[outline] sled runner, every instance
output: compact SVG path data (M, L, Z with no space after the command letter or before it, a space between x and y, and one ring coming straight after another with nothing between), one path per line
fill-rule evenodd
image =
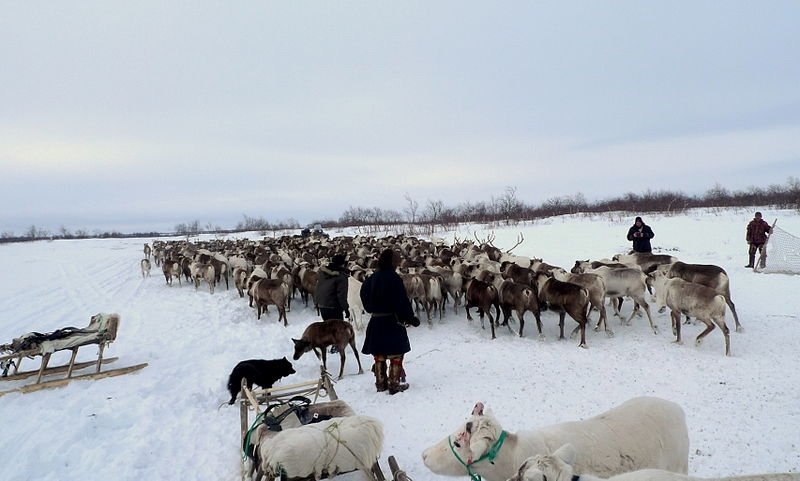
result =
M360 418L345 401L338 399L329 374L321 367L320 379L268 389L247 389L246 380L242 381L242 394L240 404L242 458L242 480L255 481L306 481L315 480L314 476L294 476L282 469L276 470L274 466L283 464L280 460L260 458L264 452L262 443L283 444L308 441L300 447L307 459L320 459L334 451L339 459L345 457L344 465L352 461L352 469L334 472L323 469L318 472L320 479L360 470L372 481L386 481L378 461L379 452L363 458L356 446L363 442L363 437L344 427L348 422L356 423ZM395 481L412 481L397 466L394 458L390 457L390 464ZM364 417L366 423L380 423L376 420ZM305 432L311 433L308 438L303 437ZM383 440L381 425L380 444ZM251 422L251 411L255 416ZM327 401L319 400L328 397Z
M0 345L0 367L1 373L0 380L8 381L26 379L37 375L35 383L0 392L0 396L14 392L27 393L44 389L64 386L73 380L106 378L134 372L146 367L146 363L120 368L101 371L102 366L117 360L115 357L103 359L104 348L116 339L119 322L119 315L102 313L92 316L89 325L84 328L66 327L47 334L31 332L14 339L11 343ZM97 343L98 349L97 361L75 362L80 347ZM69 350L73 353L68 364L51 367L47 366L53 353ZM24 358L33 358L41 356L41 363L38 369L26 371L19 371ZM73 375L74 371L78 371L95 366L95 373ZM43 381L44 377L66 372L66 377Z

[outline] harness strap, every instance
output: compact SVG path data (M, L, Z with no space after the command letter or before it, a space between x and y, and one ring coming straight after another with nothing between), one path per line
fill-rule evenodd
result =
M484 460L494 461L503 445L508 433L504 430L503 430L497 440L488 451L485 452L480 458L469 463L464 462L455 450L450 436L448 436L448 443L451 451L459 462L465 467L467 473L470 477L471 481L482 481L481 476L473 471L472 466L477 463ZM570 481L578 481L574 479Z

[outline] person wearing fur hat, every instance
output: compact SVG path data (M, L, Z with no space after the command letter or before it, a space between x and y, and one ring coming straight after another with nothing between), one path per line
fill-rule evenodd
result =
M409 339L405 325L419 326L420 321L414 314L413 308L404 288L403 281L396 271L401 257L389 247L379 254L377 271L365 280L360 291L360 296L366 311L372 315L366 329L362 353L373 356L374 362L372 369L375 376L375 385L379 393L388 390L390 394L405 391L409 386L405 381L405 372L403 366L403 355L411 350ZM390 364L387 377L387 359Z
M655 236L651 228L643 222L642 218L637 216L634 225L630 227L627 235L627 239L633 242L633 252L642 253L648 253L652 252L650 240Z
M764 247L767 241L771 229L768 223L762 219L762 212L755 212L754 217L747 225L746 234L746 240L749 245L749 261L745 268L754 268L756 250L759 252L760 261L759 263L761 268L765 268L766 259L766 255L764 251Z

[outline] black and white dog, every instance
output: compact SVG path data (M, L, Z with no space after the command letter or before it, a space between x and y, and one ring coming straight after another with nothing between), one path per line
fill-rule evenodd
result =
M230 405L234 404L237 396L241 389L241 381L244 377L247 381L247 387L251 389L254 383L264 388L270 388L279 379L290 375L296 373L291 363L285 356L281 359L270 360L256 359L252 359L239 362L234 368L229 376L228 385L228 389L232 396L228 404Z

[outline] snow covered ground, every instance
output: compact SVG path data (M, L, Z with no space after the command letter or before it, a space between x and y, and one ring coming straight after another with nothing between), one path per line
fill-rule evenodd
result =
M772 471L797 471L800 466L800 365L797 348L800 331L800 276L757 274L743 267L746 262L745 226L753 211L724 209L644 217L655 231L654 248L693 263L712 263L724 267L731 277L733 298L745 331L731 334L732 357L725 358L723 337L715 330L699 348L692 344L701 327L685 326L683 345L673 344L667 313L655 315L662 332L655 337L642 317L627 328L612 318L615 337L587 331L588 349L579 349L575 340L557 341L557 315L543 313L547 339L539 342L529 313L524 339L499 329L497 339L450 309L444 321L409 330L412 344L406 363L411 389L395 396L374 392L370 358L361 356L366 372L359 376L350 352L343 380L336 384L337 393L358 412L384 421L386 438L382 461L392 453L416 481L444 479L429 472L420 461L421 450L453 431L479 399L491 407L506 429L513 431L589 417L635 396L654 395L674 401L685 409L690 435L690 474L706 477ZM230 369L241 359L291 357L292 341L316 316L298 301L288 315L290 326L277 325L274 308L261 322L234 289L213 294L187 286L168 287L155 267L151 278L141 279L138 265L144 239L40 242L0 246L4 274L0 279L0 343L33 330L45 332L66 326L84 326L96 312L120 312L120 333L105 355L119 357L114 368L148 361L150 366L134 374L101 380L74 382L64 388L1 397L0 477L4 480L238 480L240 471L239 407L218 405L228 398L225 385ZM511 246L520 231L526 239L514 252L570 268L576 259L598 259L629 249L625 236L632 215L564 216L494 231L496 246ZM317 358L308 354L295 363L297 374L278 383L286 384L317 377ZM800 234L800 214L762 208L769 223L777 216L784 230ZM91 360L96 349L86 346L79 357ZM3 381L0 389L19 387L20 381ZM62 352L50 364L69 360ZM338 371L338 359L331 360L328 369ZM355 472L339 479L362 479ZM466 227L459 236L473 235Z

